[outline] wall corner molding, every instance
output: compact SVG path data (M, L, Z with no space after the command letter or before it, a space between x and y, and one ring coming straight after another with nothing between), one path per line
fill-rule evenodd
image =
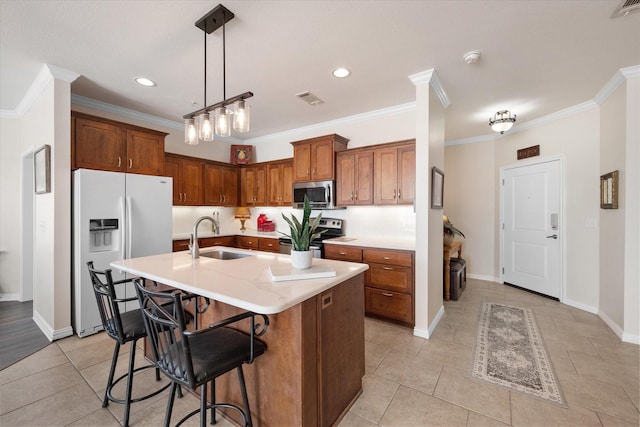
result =
M425 83L429 83L436 93L441 103L445 109L450 105L450 101L442 84L438 77L435 69L431 69L408 76L409 78L416 86Z
M444 309L444 305L441 305L438 311L431 324L429 325L427 330L419 328L414 328L413 335L423 338L428 339L432 336L437 326L444 315L445 311Z
M59 330L54 330L44 319L38 312L34 310L33 319L36 324L41 330L46 337L50 342L67 337L73 335L73 327L69 326Z
M77 79L80 75L80 74L55 66L49 64L45 64L45 66L48 70L51 75L54 79L61 80L66 82L71 83Z

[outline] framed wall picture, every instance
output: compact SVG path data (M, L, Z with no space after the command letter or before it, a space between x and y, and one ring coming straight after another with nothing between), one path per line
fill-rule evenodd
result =
M35 151L34 152L34 188L35 194L40 194L49 193L51 190L51 168L50 149L50 145L44 145Z
M433 166L432 171L432 175L431 198L431 209L443 209L443 198L444 172Z
M600 205L601 209L618 209L618 170L605 174L600 177Z
M253 156L252 151L253 146L247 145L231 145L231 151L230 162L235 165L249 164L252 163Z

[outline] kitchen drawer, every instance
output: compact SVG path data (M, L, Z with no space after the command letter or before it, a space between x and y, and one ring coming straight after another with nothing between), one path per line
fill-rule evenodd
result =
M369 268L365 273L365 282L367 285L386 290L409 293L410 295L413 291L413 271L410 267L406 267L391 265L369 263Z
M202 248L216 246L220 246L233 247L235 242L235 236L224 236L222 237L215 237L199 238L199 247Z
M259 249L259 238L255 237L247 236L236 236L236 246L240 248L248 249L252 249L256 250Z
M399 251L379 249L364 249L364 262L371 263L388 264L408 267L412 267L412 252L404 251Z
M274 238L259 238L258 241L258 248L263 251L274 252L279 252L279 240Z
M188 250L189 243L189 239L182 239L178 240L173 240L172 245L172 250L173 252L177 252L181 251Z
M413 325L414 321L412 296L406 294L388 291L372 288L367 286L365 289L365 312L368 314L378 315L393 320Z
M325 258L344 261L357 262L362 262L362 249L357 247L345 246L330 244L325 244L324 247Z

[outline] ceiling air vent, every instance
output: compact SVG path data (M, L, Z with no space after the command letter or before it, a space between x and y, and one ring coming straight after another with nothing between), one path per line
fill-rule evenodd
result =
M619 4L612 15L612 18L625 16L631 13L640 11L640 0L622 0Z
M304 101L310 105L315 106L324 103L324 101L323 101L315 95L309 92L309 91L299 93L295 96Z

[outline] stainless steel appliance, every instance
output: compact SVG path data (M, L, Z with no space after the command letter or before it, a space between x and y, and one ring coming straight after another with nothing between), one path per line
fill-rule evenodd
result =
M318 230L325 230L319 238L312 240L310 248L313 252L314 258L324 258L324 246L323 241L330 238L340 237L343 236L344 221L340 219L330 218L321 218ZM292 245L291 239L286 237L281 237L279 240L280 253L289 254L291 253Z
M313 182L299 182L293 183L293 207L297 209L303 208L305 194L308 198L312 209L335 209L335 181L315 181Z

